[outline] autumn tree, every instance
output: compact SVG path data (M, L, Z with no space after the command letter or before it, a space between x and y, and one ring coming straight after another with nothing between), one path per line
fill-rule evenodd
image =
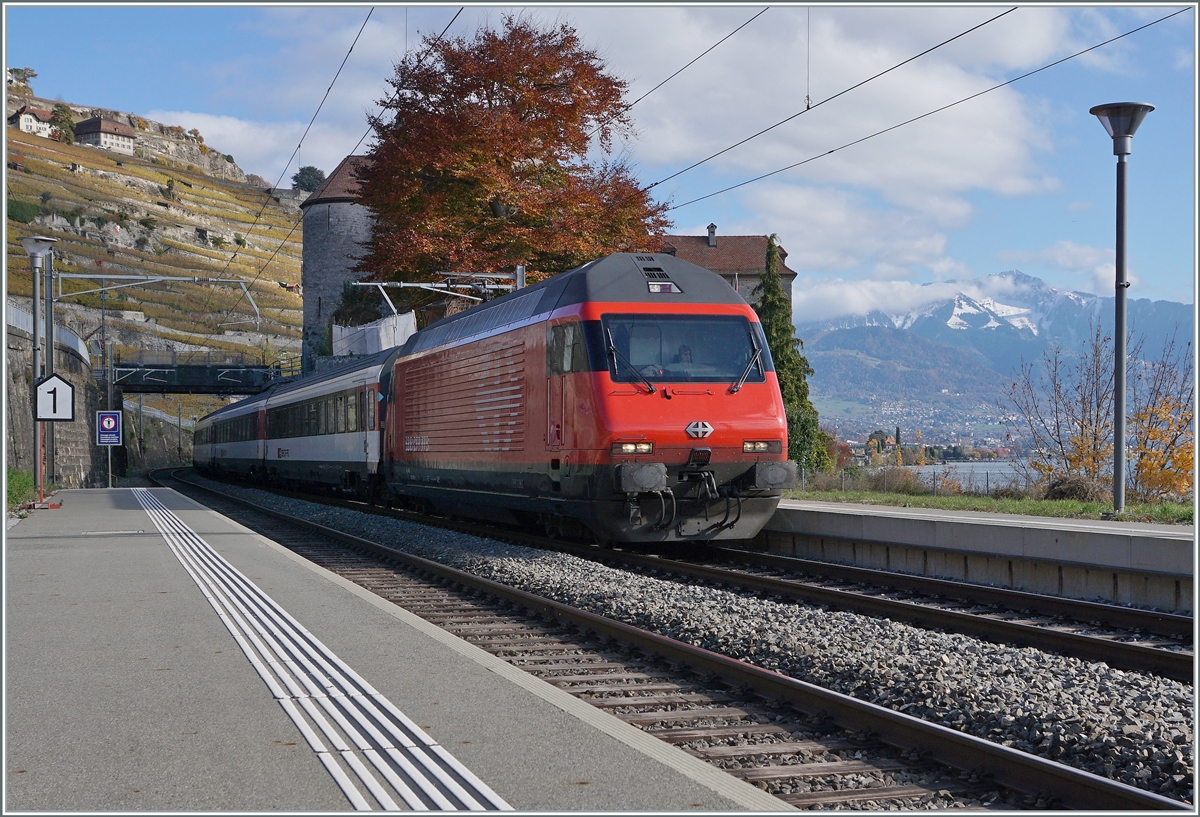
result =
M1013 381L1002 391L1011 435L1025 441L1029 448L1026 459L1017 466L1031 481L1044 482L1065 477L1080 477L1096 482L1106 479L1111 484L1111 466L1113 455L1113 386L1112 341L1097 325L1090 332L1086 347L1073 362L1066 350L1056 344L1045 351L1039 365L1023 359Z
M756 310L770 349L787 417L789 458L808 469L827 470L833 466L829 451L832 437L819 428L818 413L809 398L808 379L814 372L802 352L803 344L795 335L790 299L784 293L779 270L780 261L776 237L773 233L768 240L764 271L751 295L756 299Z
M638 184L625 158L612 155L614 135L632 132L624 101L626 83L608 74L597 52L584 47L574 29L565 24L541 29L525 18L505 15L499 30L484 26L471 38L428 38L398 65L389 82L395 93L380 102L382 112L368 118L376 134L373 148L358 172L361 202L373 210L376 220L373 236L359 268L376 278L427 281L440 271L502 271L524 263L530 283L612 252L652 250L666 227L665 205L654 203Z
M1130 400L1131 409L1128 424L1128 439L1131 445L1128 489L1143 500L1185 500L1193 493L1194 438L1193 433L1194 404L1192 343L1178 344L1177 331L1166 339L1156 360L1143 359L1140 340L1131 357Z
M1114 458L1114 404L1113 343L1097 326L1076 358L1057 345L1047 350L1038 366L1023 360L1011 384L1005 389L1001 408L1006 411L1010 435L1026 444L1026 458L1017 464L1033 481L1045 483L1069 477L1079 477L1111 487ZM1139 499L1182 499L1193 491L1193 377L1191 343L1180 347L1172 334L1155 360L1144 355L1144 336L1128 342L1127 370L1130 374L1127 415L1127 489Z

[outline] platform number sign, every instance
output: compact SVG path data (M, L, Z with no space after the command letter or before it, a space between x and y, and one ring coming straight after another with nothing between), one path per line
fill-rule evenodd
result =
M122 411L97 411L97 446L122 446Z
M47 421L74 421L74 390L72 385L57 374L53 374L37 383L36 390L35 420L40 422Z

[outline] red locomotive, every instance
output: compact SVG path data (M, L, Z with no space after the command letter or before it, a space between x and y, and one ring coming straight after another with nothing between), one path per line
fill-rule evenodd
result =
M755 312L722 278L704 269L664 254L614 254L443 320L412 336L402 347L321 376L278 387L207 416L197 427L195 462L197 467L369 491L388 501L429 506L463 515L531 524L565 532L584 527L602 541L652 541L750 538L758 532L773 513L783 489L795 485L795 465L787 461L786 421L770 354ZM239 423L246 441L220 446L221 426ZM265 422L244 419L258 413Z

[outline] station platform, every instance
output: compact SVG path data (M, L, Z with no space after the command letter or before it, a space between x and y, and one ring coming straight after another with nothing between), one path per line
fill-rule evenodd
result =
M1033 592L1151 607L1183 614L1192 613L1196 530L1194 526L1026 516L1022 515L784 499L758 538L758 545L773 552L824 561L1009 587Z
M334 811L378 809L589 811L785 810L788 805L566 694L167 488L61 491L61 509L38 511L6 531L6 768L5 811Z

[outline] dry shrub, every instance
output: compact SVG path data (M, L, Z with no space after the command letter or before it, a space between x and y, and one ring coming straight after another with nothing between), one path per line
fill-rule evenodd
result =
M1112 496L1111 491L1098 481L1081 476L1068 476L1050 482L1045 494L1045 500L1072 500L1088 502L1112 502Z
M937 479L937 493L940 495L959 495L964 492L963 487L958 479L945 475Z
M917 474L910 470L899 468L882 468L867 476L869 481L865 489L874 491L912 495L929 494L929 487L922 485Z
M1015 479L1008 484L996 488L991 494L997 498L1018 500L1035 498L1038 492L1033 489L1022 487Z

